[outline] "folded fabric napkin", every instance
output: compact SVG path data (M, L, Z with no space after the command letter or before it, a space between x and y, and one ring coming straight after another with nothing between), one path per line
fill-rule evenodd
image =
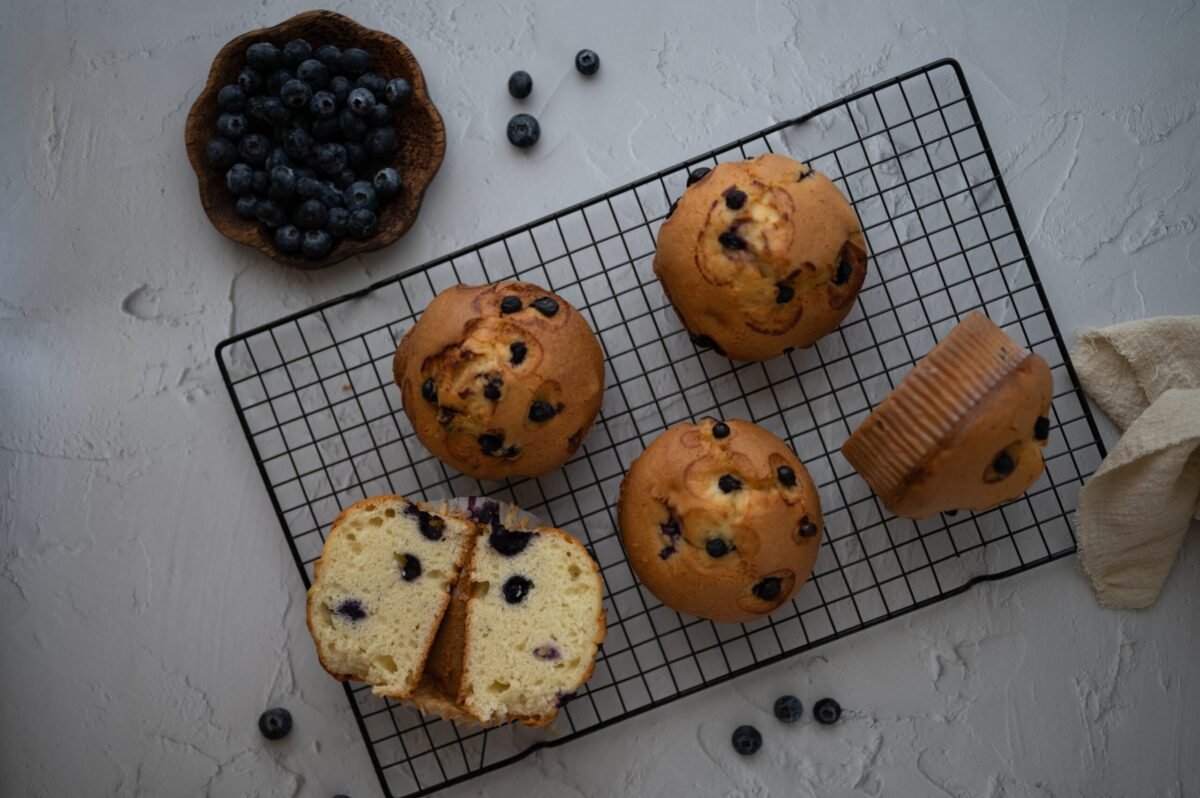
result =
M1102 605L1117 608L1146 608L1154 603L1179 552L1193 516L1200 518L1200 316L1152 318L1083 332L1071 355L1083 389L1125 434L1081 491L1077 520L1080 561Z

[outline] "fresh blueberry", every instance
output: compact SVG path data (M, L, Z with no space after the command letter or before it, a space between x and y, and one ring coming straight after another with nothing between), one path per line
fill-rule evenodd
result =
M532 581L520 575L514 575L504 582L502 590L505 601L510 604L519 604L525 599L533 585Z
M343 617L352 622L356 622L363 619L367 616L367 611L360 600L353 598L348 598L341 601L335 610L336 614Z
M706 551L708 555L714 558L719 558L728 553L729 547L726 541L720 538L709 538L706 542Z
M372 129L366 134L365 143L365 148L370 157L377 160L388 160L395 151L398 143L395 129L391 127L377 127Z
M752 588L752 592L761 600L769 602L775 600L780 594L782 585L780 579L776 577L767 577L759 582Z
M274 127L290 123L291 119L291 113L281 100L275 97L268 97L262 106L269 121Z
M385 199L392 197L400 190L401 184L399 175L395 169L391 167L386 167L377 171L373 178L372 183L376 193L380 198Z
M723 232L718 236L718 240L722 247L731 250L744 250L746 247L746 241L735 231L731 229Z
M522 148L527 148L535 145L540 137L540 126L536 118L531 115L523 113L513 116L509 121L507 127L507 139L515 146Z
M243 137L239 143L238 150L242 160L253 166L263 166L270 151L270 141L264 136L260 134L250 134Z
M376 73L368 72L357 78L354 84L356 88L365 88L369 90L374 97L383 97L385 94L387 83L386 79Z
M259 42L248 46L246 53L246 63L258 70L270 70L279 66L281 62L281 52L275 45L268 42Z
M529 96L533 87L532 79L528 72L521 70L512 73L508 80L508 90L511 96L518 99L523 99Z
M304 230L315 230L325 226L328 219L328 209L320 200L311 198L303 201L296 208L294 215L295 223Z
M271 183L271 187L284 197L288 197L292 196L295 190L296 180L295 172L291 167L284 165L280 165L271 169L270 173Z
M358 48L347 48L341 52L341 71L351 77L356 77L370 70L371 66L371 56L365 51Z
M518 312L522 309L523 305L522 301L517 295L507 295L502 298L499 307L501 314L510 314Z
M740 490L742 487L742 482L731 474L723 474L718 481L718 486L721 491L726 494Z
M376 217L374 213L367 209L360 209L352 212L350 218L348 229L349 234L353 237L361 240L371 237L376 231Z
M299 228L292 224L286 224L276 228L274 238L276 246L282 251L288 253L293 253L299 251L301 244L301 232Z
M335 117L327 119L320 119L313 123L312 134L313 139L319 142L329 142L341 137L341 127L338 118Z
M317 197L327 208L339 207L343 207L343 191L334 186L332 182L320 180Z
M246 103L246 115L252 120L266 124L270 124L270 117L267 110L267 105L268 97L256 95L249 97Z
M366 165L369 159L365 147L359 143L350 141L342 145L346 148L347 154L347 162L351 168L358 169Z
M778 698L774 703L773 709L775 717L782 722L790 724L794 723L800 719L803 713L803 707L801 702L795 695L785 695Z
M246 93L240 86L231 84L224 86L219 90L217 100L219 109L224 112L229 113L234 113L242 111L245 107L246 103Z
M510 363L515 366L521 364L527 355L527 346L524 342L518 341L510 344Z
M831 698L822 698L815 703L813 707L813 715L816 720L823 725L830 725L836 723L841 717L842 709L837 701Z
M530 306L546 317L551 317L555 316L559 308L557 301L550 297L541 297L531 302Z
M398 107L406 103L411 99L412 91L411 87L408 81L403 78L396 77L386 82L383 93L384 100L389 107L394 108Z
M347 157L346 151L343 145L336 143L324 143L316 151L317 156L316 160L317 166L321 171L330 176L338 174L346 167Z
M239 74L237 78L237 85L248 95L258 94L263 89L265 81L263 75L252 67L245 67Z
M309 109L312 116L323 119L332 117L337 112L337 102L335 96L327 90L324 90L313 93L309 105Z
M296 182L295 193L300 197L310 199L317 196L319 189L319 181L311 177L298 177Z
M259 201L258 197L252 194L248 194L239 197L236 203L236 211L240 217L251 219L256 218L256 208Z
M330 44L326 44L317 47L313 55L316 60L324 65L332 72L341 72L341 51L337 46Z
M1042 441L1048 440L1050 425L1050 420L1046 417L1039 416L1035 422L1034 433L1035 439Z
M784 465L778 467L776 471L779 482L786 487L794 487L797 482L796 473L788 466Z
M270 184L269 173L264 170L255 170L252 179L253 192L260 194L266 193L269 188Z
M838 285L845 284L849 279L854 271L852 265L847 258L842 258L839 262L833 282Z
M269 740L278 740L287 736L292 729L293 721L291 714L286 708L272 708L262 713L258 720L258 726L262 735Z
M334 96L339 107L345 104L348 98L350 91L354 88L352 82L346 77L342 75L337 75L331 79L327 88Z
M314 259L319 259L328 255L333 246L333 240L329 233L324 230L308 230L304 232L301 246L303 254L307 257Z
M278 227L286 222L286 215L283 209L274 201L270 199L266 199L259 202L256 208L256 215L259 220L269 228L273 229Z
M282 51L282 62L284 66L294 68L312 56L312 48L306 40L302 39L294 39L287 42Z
M364 208L368 210L375 210L378 204L375 191L371 183L366 181L356 181L345 190L343 196L345 207L352 211Z
M356 174L350 167L342 170L339 174L334 177L332 181L336 188L343 190L343 191L356 182Z
M1010 474L1014 471L1016 465L1014 459L1006 452L1001 452L994 460L992 466L996 473L1002 476L1006 476Z
M361 117L352 112L349 108L344 108L339 114L338 119L341 132L344 138L349 141L356 142L362 141L366 136L369 128L367 122Z
M709 167L699 167L689 173L686 184L689 187L703 179L711 170Z
M297 79L293 79L286 82L280 90L280 98L284 105L293 110L298 110L306 108L312 99L313 95L312 89L307 82Z
M536 423L544 422L550 420L557 412L555 407L548 402L541 400L535 400L530 406L528 413L528 419Z
M724 198L726 207L732 210L738 210L742 208L747 200L747 195L742 191L735 188L725 191Z
M715 439L722 439L728 437L731 431L728 425L725 422L719 421L712 426L712 434Z
M374 94L368 89L364 88L356 88L350 92L347 102L347 107L356 115L360 117L364 117L368 115L376 102Z
M206 150L207 159L210 164L218 169L227 170L238 161L238 151L232 142L222 137L218 137L209 141Z
M338 207L328 209L327 220L325 228L333 237L342 238L347 235L351 213L344 208Z
M512 557L522 552L528 545L534 533L523 531L512 531L493 522L493 528L489 535L488 541L490 546L501 555L507 557Z
M307 132L299 128L293 128L283 137L283 149L290 157L299 160L306 158L310 153L314 145L313 137Z
M401 577L406 582L413 582L422 575L422 566L418 556L411 554L404 554L402 557L402 568Z
M316 179L316 174L314 170L307 166L302 166L298 167L294 167L298 180L302 178Z
M264 168L269 172L279 166L286 166L290 167L291 163L289 158L284 148L276 146L272 148L264 164Z
M781 282L776 284L776 304L786 304L794 298L795 294L795 290L793 286L787 283Z
M736 752L744 756L756 753L760 748L762 744L762 737L759 731L752 726L746 725L742 725L735 729L732 736L732 743Z
M226 173L225 178L228 189L236 195L245 195L250 193L253 189L252 185L253 171L251 167L244 163L235 163Z
M589 76L595 74L598 70L600 66L600 57L593 51L589 49L583 49L578 52L575 58L575 67L581 74Z
M279 95L284 85L289 81L296 78L293 72L284 68L279 68L271 72L267 78L266 85L267 92L273 95Z
M371 110L365 118L369 126L374 127L386 127L391 126L394 120L392 110L384 103L378 102Z
M321 89L326 87L330 79L330 68L320 60L314 59L309 59L299 64L296 70L297 78L309 84L312 89Z

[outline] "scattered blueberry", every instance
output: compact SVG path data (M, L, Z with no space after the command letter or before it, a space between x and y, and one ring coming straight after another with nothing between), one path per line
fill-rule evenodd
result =
M241 163L235 163L226 173L226 184L229 190L235 194L240 195L245 195L250 193L253 189L252 185L253 171L247 164Z
M1050 425L1050 420L1046 417L1038 417L1035 423L1034 430L1035 438L1040 441L1044 441L1048 440Z
M1002 476L1006 476L1012 473L1015 468L1015 462L1011 456L1007 452L1003 452L997 456L993 462L992 466L996 473Z
M369 90L375 98L384 96L387 84L387 80L378 74L371 72L367 72L357 78L353 85L357 88L365 88Z
M246 62L250 66L260 70L270 70L279 66L281 62L281 52L276 46L268 42L259 42L249 46L246 52Z
M528 594L533 585L532 581L522 576L514 575L505 582L502 588L502 592L506 602L510 604L518 604L522 602Z
M227 170L237 162L238 150L228 139L219 137L213 139L208 143L206 152L207 158L210 164L220 170Z
M282 51L282 62L284 66L291 67L295 67L312 56L312 48L306 40L302 39L293 39L286 43Z
M375 210L378 204L375 191L371 183L367 181L358 181L346 188L343 195L344 206L352 211L360 209Z
M262 735L269 740L278 740L288 736L294 723L291 714L286 708L272 708L263 712L258 719L258 726Z
M260 222L272 229L278 227L286 222L286 213L274 200L266 199L259 202L256 208L256 215Z
M250 67L245 67L239 74L237 78L237 84L247 95L259 93L264 86L265 81L261 73Z
M816 720L823 725L830 725L836 723L840 718L842 710L839 703L835 700L831 698L823 698L816 702L813 707L813 715Z
M690 187L705 177L711 170L709 167L700 167L690 172L686 181L686 185Z
M318 47L313 54L313 58L324 65L329 69L335 71L340 70L341 50L337 46L330 44L326 44Z
M853 271L852 266L848 260L844 258L839 262L833 282L838 285L845 284L849 279Z
M275 230L274 240L277 247L284 252L291 253L299 251L301 246L301 232L299 228L292 224L286 224L279 227Z
M303 253L306 257L317 259L327 256L333 247L333 239L326 230L308 230L304 232L301 247Z
M718 486L721 491L726 494L740 490L742 487L742 482L731 474L723 474L718 481Z
M343 208L339 207L334 207L329 209L328 216L325 228L332 236L339 238L345 237L348 233L350 218L350 212Z
M791 301L795 295L795 289L789 284L780 282L776 286L776 304L785 304Z
M712 428L712 434L715 439L722 439L728 437L731 431L728 425L722 421L717 421Z
M401 184L400 177L394 168L390 167L385 167L377 172L372 180L372 184L378 197L382 199L390 198L400 191Z
M235 209L239 216L250 219L256 218L256 210L259 200L254 194L248 194L239 197L236 203Z
M520 70L513 73L508 80L508 90L511 96L518 99L523 99L529 96L533 87L532 77L526 71Z
M728 553L729 547L726 541L720 538L709 538L706 542L706 551L708 555L714 558L719 558Z
M593 51L589 49L583 49L576 54L575 61L575 67L581 74L589 76L595 74L598 70L600 66L600 57Z
M735 250L744 250L746 247L746 243L737 232L731 229L723 232L718 236L719 243L726 249Z
M294 215L296 224L304 230L315 230L325 226L328 218L328 209L319 199L311 198L305 200L297 206Z
M401 573L402 579L406 582L413 582L422 575L422 566L419 558L412 554L407 553L401 556L403 557Z
M530 406L528 413L528 419L536 423L544 422L550 420L557 412L554 406L543 400L535 400Z
M431 378L428 378L422 383L421 390L422 395L425 400L431 403L436 403L438 398L435 381Z
M366 151L371 158L378 160L386 160L396 151L398 140L395 129L391 127L375 127L368 131L365 138Z
M762 738L760 732L752 726L746 725L742 725L735 729L732 736L732 743L736 752L744 756L754 754L760 749L762 742Z
M240 86L231 84L222 87L218 93L218 106L221 111L229 113L241 112L246 107L246 93Z
M727 208L734 210L738 210L743 207L747 199L747 195L742 191L735 188L727 191L724 196Z
M778 597L781 591L781 582L779 578L775 577L767 577L755 585L752 590L755 596L764 601L772 601Z
M776 718L785 723L794 723L800 719L803 713L803 707L801 702L795 695L785 695L778 698L774 703L773 711Z
M411 98L412 92L410 84L403 78L394 78L386 82L383 94L384 100L389 107L394 108L404 104Z
M527 148L535 145L540 137L540 126L536 118L528 114L523 113L513 116L509 121L507 127L507 139L514 145L520 148Z
M321 89L326 87L330 79L330 70L327 65L316 59L309 59L299 64L296 70L296 77L308 84L313 89Z
M776 471L777 477L780 483L786 487L794 487L797 482L796 474L791 467L784 465L778 467Z
M558 312L559 308L557 301L550 297L540 297L530 303L530 306L546 317L553 317Z
M513 365L520 365L524 360L527 354L527 345L519 341L510 344L510 363Z
M365 209L360 209L352 212L350 218L348 229L351 236L357 239L364 239L368 238L375 233L377 221L375 215L372 211Z
M359 48L347 48L341 52L340 68L347 76L356 77L368 71L371 67L371 57L367 52Z

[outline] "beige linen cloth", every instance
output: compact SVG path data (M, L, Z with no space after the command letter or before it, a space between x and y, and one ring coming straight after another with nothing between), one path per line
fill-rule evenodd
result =
M1143 608L1154 604L1181 547L1193 516L1200 518L1200 316L1151 318L1083 332L1071 356L1085 392L1123 432L1123 436L1081 491L1078 516L1080 561L1102 605L1117 608Z

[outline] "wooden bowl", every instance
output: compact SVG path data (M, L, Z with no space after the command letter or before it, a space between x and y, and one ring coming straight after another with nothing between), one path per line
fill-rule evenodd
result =
M185 135L188 158L198 178L201 201L212 224L229 239L254 247L281 265L307 270L323 268L356 254L375 250L394 242L413 225L426 189L442 164L446 141L443 120L428 95L422 71L415 57L403 43L387 33L363 27L352 19L329 10L306 11L276 26L246 33L225 44L214 60L207 84L192 106L186 122ZM393 112L399 143L394 165L402 179L402 191L379 206L377 232L367 240L341 239L324 259L316 260L276 249L271 232L256 220L243 218L235 212L236 197L225 186L224 173L207 163L206 145L215 135L218 115L217 94L222 86L236 82L236 77L245 65L245 51L250 44L267 40L282 49L286 41L302 37L315 48L329 42L343 49L356 46L371 54L376 72L388 78L403 77L412 87L411 101Z

